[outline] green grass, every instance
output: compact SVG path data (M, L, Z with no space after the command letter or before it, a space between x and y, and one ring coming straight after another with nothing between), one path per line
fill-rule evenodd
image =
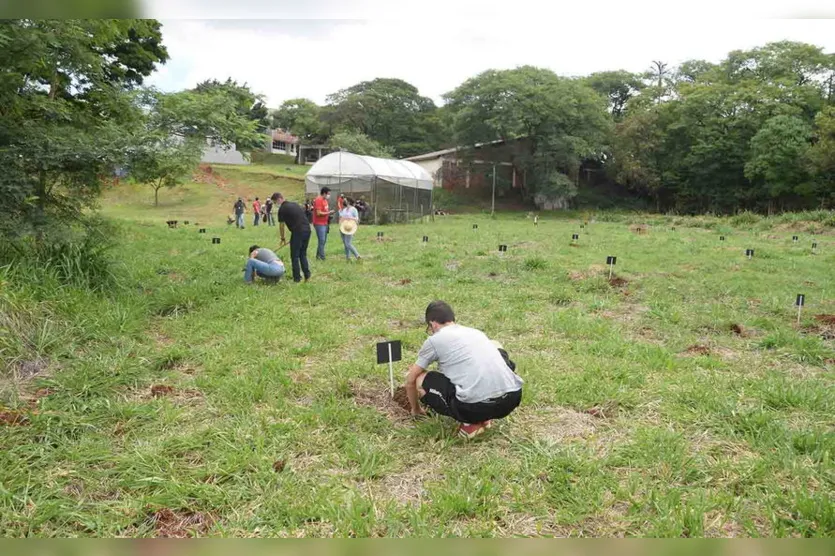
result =
M120 224L119 289L99 295L46 282L28 283L12 269L0 269L0 306L12 335L0 336L0 355L16 362L42 357L50 368L30 381L4 378L2 404L26 417L24 424L0 426L0 532L4 536L137 536L183 534L230 536L641 535L664 536L830 536L835 534L835 419L835 347L812 317L835 312L835 241L830 227L811 256L809 235L793 245L790 232L738 229L722 218L712 230L693 219L657 217L646 234L636 235L626 221L641 217L601 215L583 231L579 214L541 219L537 228L521 213L440 218L432 223L360 229L355 242L365 261L346 264L336 229L330 234L327 262L314 262L312 283L244 286L241 269L250 243L276 247L277 229L262 226L239 231L224 224L230 200L240 193L266 195L277 187L299 196L301 184L249 170L220 168L227 185L197 184L161 193L162 207L150 207L151 191L129 185L107 192L103 212ZM400 377L424 340L423 309L435 297L451 302L462 324L478 327L505 345L526 382L523 407L476 442L457 440L453 423L438 417L415 425L386 405L387 367L375 365L374 343L388 338L402 339L405 359L396 369ZM617 255L616 275L629 283L615 288L606 281L605 256ZM209 233L199 235L194 225L170 231L163 222L173 217L198 221ZM797 292L808 296L800 328L792 305ZM172 386L173 391L154 398L151 387ZM571 233L580 231L579 247L569 246ZM742 256L746 247L757 249L753 261ZM500 242L510 246L506 256L496 253ZM380 228L388 241L373 241ZM605 418L585 413L597 407Z

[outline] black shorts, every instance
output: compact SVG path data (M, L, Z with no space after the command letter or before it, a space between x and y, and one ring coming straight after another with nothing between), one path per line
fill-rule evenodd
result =
M422 387L426 393L420 401L437 413L443 415L451 417L460 422L472 424L494 419L499 419L507 416L521 403L522 393L521 389L492 399L474 403L468 403L458 400L456 396L456 387L446 376L439 372L431 371L425 374Z

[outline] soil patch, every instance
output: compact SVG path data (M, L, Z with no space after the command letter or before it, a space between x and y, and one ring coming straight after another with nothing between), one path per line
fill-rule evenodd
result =
M277 473L281 473L285 469L287 462L285 459L279 459L274 462L273 467L274 471Z
M358 405L371 407L375 409L393 422L398 423L407 421L410 415L409 411L404 409L400 402L392 398L388 388L381 389L370 385L366 384L356 384L351 387L355 403ZM400 401L405 395L405 390L400 396ZM394 396L398 396L397 389Z
M0 425L11 426L20 426L29 424L29 419L28 415L21 411L9 410L0 410Z
M685 351L686 354L699 355L706 355L710 354L710 348L704 345L700 344L695 344L688 347Z
M407 393L406 388L401 386L396 388L394 394L393 401L399 406L407 412L411 412L411 406L408 397Z
M197 535L205 535L215 520L208 514L203 512L175 511L168 508L164 508L154 512L150 520L155 530L157 537L168 538L188 538Z
M835 315L829 314L821 314L813 316L815 320L826 325L835 326Z
M155 398L170 395L174 393L174 389L172 386L166 385L157 384L152 386L150 390L151 396Z
M399 285L407 285L411 283L412 281L412 280L408 278L404 278L399 281Z
M27 380L45 371L49 364L49 360L42 358L36 358L36 359L17 361L12 366L13 375L20 380Z
M582 411L586 414L596 418L611 418L617 415L619 407L618 402L608 402L597 405Z
M608 280L608 282L612 287L617 288L626 287L629 283L629 281L625 279L620 277L615 276Z
M748 337L749 333L746 328L742 325L737 323L732 323L729 328L733 333L742 337Z

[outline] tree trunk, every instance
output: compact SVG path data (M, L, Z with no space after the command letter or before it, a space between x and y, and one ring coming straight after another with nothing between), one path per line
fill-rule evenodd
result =
M155 199L154 206L157 207L158 205L158 195L159 187L155 187L154 189L155 195Z

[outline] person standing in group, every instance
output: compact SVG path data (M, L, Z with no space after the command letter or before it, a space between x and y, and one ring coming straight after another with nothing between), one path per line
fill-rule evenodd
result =
M281 246L287 244L285 233L285 225L291 231L290 246L293 276L294 282L300 282L303 274L306 283L311 275L307 255L307 251L311 235L310 224L301 206L294 202L286 201L281 193L272 193L271 199L278 206L277 213Z
M258 197L256 197L253 203L253 208L254 218L253 225L258 227L261 216L261 205L260 201Z
M272 200L268 198L265 202L265 206L264 208L266 216L266 221L268 226L274 226L275 224L272 212L274 204Z
M233 207L236 219L236 228L242 229L245 227L244 222L245 204L240 196L235 203Z
M352 199L346 198L344 201L344 207L339 213L339 222L340 232L345 250L346 258L349 262L352 253L359 261L361 258L356 248L352 245L352 240L358 228L359 220L359 215Z
M314 201L313 206L313 225L317 235L317 251L316 258L319 260L325 260L325 250L331 212L329 208L330 188L326 187L321 187L320 194Z
M346 202L346 197L344 193L340 194L337 200L337 206L338 212L340 212L345 208Z

